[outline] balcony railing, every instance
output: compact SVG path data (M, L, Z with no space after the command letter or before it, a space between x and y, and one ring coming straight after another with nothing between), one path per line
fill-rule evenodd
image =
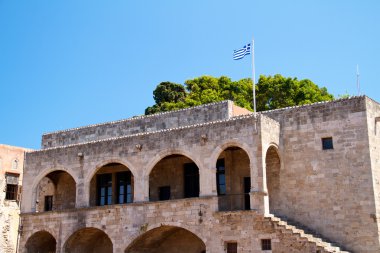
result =
M219 195L218 198L218 210L221 211L229 211L246 210L250 210L250 197L249 193L245 193L247 194L235 194Z

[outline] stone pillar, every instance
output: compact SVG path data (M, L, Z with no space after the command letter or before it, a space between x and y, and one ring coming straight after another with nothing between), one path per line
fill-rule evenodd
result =
M252 160L250 164L251 180L251 189L250 193L251 207L252 210L256 210L260 214L265 216L269 214L269 207L268 194L266 189L265 176L265 161L262 156L262 152L257 152L256 154L252 154Z
M207 164L209 165L202 165L201 169L199 167L200 185L200 197L211 196L217 196L216 183L216 170L215 165L211 165Z
M134 178L134 202L142 202L149 201L149 176L142 175L136 175Z

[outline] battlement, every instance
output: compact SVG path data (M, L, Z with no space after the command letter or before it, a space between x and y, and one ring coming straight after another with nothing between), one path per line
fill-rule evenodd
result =
M159 113L151 115L139 116L117 121L110 122L92 125L76 128L44 134L42 137L42 149L51 148L94 141L143 133L155 132L156 131L181 127L228 119L232 117L252 113L243 108L237 106L231 101L226 100L219 102L188 108L167 112Z

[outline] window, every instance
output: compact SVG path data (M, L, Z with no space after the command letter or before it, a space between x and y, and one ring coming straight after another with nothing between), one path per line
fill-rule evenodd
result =
M263 239L262 238L261 243L262 250L272 250L271 243L271 239Z
M9 200L17 200L18 186L18 185L11 184L7 184L6 191L6 199Z
M53 196L45 196L44 211L51 211L53 208Z
M17 200L18 198L18 185L19 175L17 174L6 173L5 178L6 176L6 199L9 200Z
M226 246L227 249L227 253L237 253L237 243L235 242L228 242Z
M169 200L171 195L171 193L170 186L161 186L163 187L159 187L159 200Z
M101 174L97 175L97 205L101 206L108 205L112 204L112 174L108 173L110 174Z
M322 138L322 149L325 150L329 149L333 149L333 141L332 137L328 137L326 138Z
M199 173L198 168L195 163L186 163L188 164L184 164L184 197L186 198L195 197L199 197Z
M18 168L18 161L16 158L12 163L12 170L17 170Z
M120 204L127 203L131 203L132 201L132 193L131 176L131 172L129 171L127 172L120 172L116 174L117 188L117 203Z
M217 168L217 173L216 177L217 183L217 191L218 195L225 195L226 193L226 188L225 171L225 164L224 159L219 159L216 166Z

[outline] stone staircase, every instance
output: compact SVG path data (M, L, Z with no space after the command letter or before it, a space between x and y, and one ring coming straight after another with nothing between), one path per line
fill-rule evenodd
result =
M264 218L265 220L270 222L274 225L276 229L280 230L284 235L288 234L290 236L296 236L297 241L302 241L315 244L317 249L316 253L351 253L343 250L338 246L336 246L328 242L321 238L317 237L310 233L293 225L289 224L290 222L284 220L271 214Z

